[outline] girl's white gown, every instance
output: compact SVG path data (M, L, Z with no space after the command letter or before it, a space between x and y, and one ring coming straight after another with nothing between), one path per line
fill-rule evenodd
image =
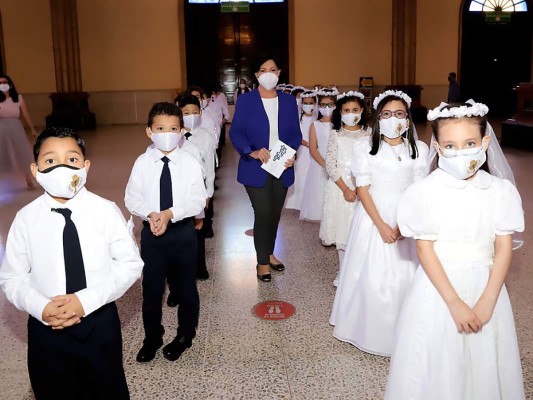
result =
M336 245L337 249L344 250L348 239L351 223L357 202L348 202L344 199L344 195L335 182L341 177L344 182L351 190L355 190L355 178L351 170L352 152L355 141L363 136L368 136L371 132L370 128L365 129L363 128L356 131L351 131L344 129L337 131L333 129L330 134L329 139L326 160L326 170L329 176L325 191L323 210L319 235L324 245Z
M385 397L390 400L418 399L445 400L525 400L520 358L512 310L505 285L501 290L492 318L477 334L460 334L445 303L421 267L417 269L412 286L406 298L400 315ZM401 231L404 236L433 241L435 250L451 283L460 297L472 308L487 285L493 259L495 235L506 235L524 230L524 217L519 194L509 181L500 179L480 170L471 181L458 180L438 168L426 178L410 187L400 201L398 218Z
M301 145L298 149L295 164L294 162L295 178L295 182L288 190L284 208L300 210L304 187L311 159L308 147ZM302 139L309 143L309 132L311 124L317 119L313 115L309 116L303 115L300 122L300 126L302 134Z
M418 261L413 239L399 240L392 244L385 244L376 227L361 203L357 204L352 222L344 259L340 271L339 280L330 320L331 325L335 325L333 335L340 340L348 342L366 352L379 355L390 356L392 352L394 334L402 302L410 286ZM391 146L382 140L378 153L373 156L369 154L371 148L369 138L364 137L357 140L353 146L352 169L358 187L370 185L369 190L375 205L382 219L393 229L397 224L396 213L400 197L413 182L425 176L427 169L428 146L416 140L419 155L415 160L410 157L407 141L397 146Z
M310 157L311 159L303 190L303 195L301 205L300 219L315 221L321 220L324 198L324 193L326 184L329 178L325 169ZM330 133L332 126L331 122L325 122L315 121L314 124L317 138L318 150L322 157L326 160L327 147Z

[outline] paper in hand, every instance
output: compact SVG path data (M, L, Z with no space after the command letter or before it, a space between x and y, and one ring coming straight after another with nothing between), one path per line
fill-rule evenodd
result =
M275 177L279 178L285 169L285 162L289 159L293 157L296 152L295 150L280 140L278 140L270 151L271 156L267 163L262 164L261 167Z

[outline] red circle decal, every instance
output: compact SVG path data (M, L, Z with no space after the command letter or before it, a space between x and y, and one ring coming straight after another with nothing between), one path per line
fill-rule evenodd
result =
M295 307L291 304L283 301L274 300L270 301L266 301L258 304L253 307L253 313L258 317L262 319L269 320L281 320L289 318L295 313Z
M249 229L245 231L245 235L249 236L253 236L254 234L254 233L253 229Z

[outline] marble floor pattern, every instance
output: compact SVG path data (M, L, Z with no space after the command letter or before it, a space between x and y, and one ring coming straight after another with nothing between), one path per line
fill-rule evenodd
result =
M253 239L244 234L253 224L253 213L244 189L235 181L237 158L228 140L218 174L215 207L215 237L207 240L207 256L210 279L198 283L201 300L201 313L197 336L192 347L176 362L169 362L159 353L152 363L138 364L135 357L143 338L140 309L141 301L140 282L136 283L118 303L123 329L125 369L132 399L262 399L380 399L384 390L389 362L387 358L372 356L334 338L328 320L335 292L332 282L337 270L335 249L322 247L318 239L319 224L300 221L296 211L284 210L280 226L276 254L287 266L285 273L275 273L271 283L261 283L255 278ZM533 218L532 153L513 149L505 149L522 195L526 217L525 245L515 253L507 284L514 310L521 355L527 399L533 399L533 276L532 272ZM133 161L149 145L142 126L100 127L95 131L81 133L88 143L88 157L93 162L87 185L90 190L117 203L127 216L123 201L124 190ZM0 294L0 398L10 400L33 399L26 368L26 315L17 310ZM3 255L7 233L16 211L40 194L41 190L27 191L22 177L2 176L0 180L0 259ZM259 302L276 299L289 302L297 308L293 318L274 322L261 320L252 314L252 307ZM165 343L172 339L176 322L176 311L164 305ZM418 129L420 136L427 141L429 128L422 124Z

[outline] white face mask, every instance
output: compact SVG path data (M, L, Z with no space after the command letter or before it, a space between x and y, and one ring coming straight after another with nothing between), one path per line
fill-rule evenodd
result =
M406 118L402 119L393 116L393 117L386 119L380 119L379 121L380 133L385 136L391 139L397 138L407 131L408 127L407 120Z
M279 78L278 77L275 73L271 72L265 72L257 78L259 83L264 89L268 90L272 90L277 84Z
M342 114L341 117L342 122L346 125L351 127L356 126L361 119L361 113L349 113L347 114Z
M302 110L307 114L311 114L313 113L315 109L315 105L313 104L302 104Z
M326 117L330 117L332 115L334 108L326 107L319 107L319 111L322 115L322 116Z
M0 91L5 92L9 91L10 87L9 84L5 83L1 83L3 84L0 84Z
M201 122L201 116L198 114L191 114L189 115L185 115L183 116L184 126L189 129L192 130L196 129L200 126Z
M85 185L87 176L87 172L85 168L77 168L62 164L51 168L50 168L42 172L37 171L36 176L36 180L50 196L70 199L75 196Z
M486 152L482 145L480 147L461 150L440 149L438 165L441 169L458 179L463 180L468 178L475 174L480 167L486 162Z
M242 83L238 86L242 89L245 89L246 88L246 84Z
M174 149L178 146L181 136L179 132L171 132L153 133L150 128L150 132L152 133L151 137L152 141L157 148L162 151L170 151Z

